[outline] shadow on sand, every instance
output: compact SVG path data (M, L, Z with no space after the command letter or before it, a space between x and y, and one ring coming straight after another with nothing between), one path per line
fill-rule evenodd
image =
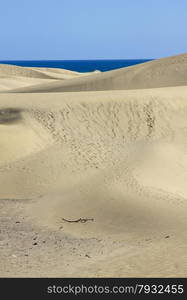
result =
M12 108L6 108L4 109L0 109L0 124L10 124L21 120L22 118L21 114L21 110L20 109Z

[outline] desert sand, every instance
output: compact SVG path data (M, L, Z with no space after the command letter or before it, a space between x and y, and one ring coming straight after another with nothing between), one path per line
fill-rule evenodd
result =
M135 66L97 74L84 74L56 69L26 68L0 65L0 208L0 277L7 277L171 277L186 277L187 273L187 123L187 54L160 59Z
M26 90L29 86L33 86L41 84L46 84L53 83L59 80L61 81L66 79L70 79L78 77L92 75L92 73L80 73L72 71L62 69L52 68L34 68L28 67L30 68L16 66L14 65L0 64L0 92L4 92L13 90L11 89L25 88L26 86ZM98 73L100 71L98 71L94 73Z

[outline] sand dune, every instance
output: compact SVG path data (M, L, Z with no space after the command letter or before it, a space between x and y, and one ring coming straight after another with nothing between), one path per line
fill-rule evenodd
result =
M63 82L59 81L53 83L47 84L40 84L36 86L32 86L28 89L21 89L13 90L13 92L38 92L61 92L84 91L114 90L133 89L155 88L159 87L180 86L187 84L187 54L184 54L152 61L141 64L107 72L99 74L94 74L88 77L75 78L70 81Z
M187 194L187 86L143 89L142 85L140 90L98 91L91 91L64 93L0 93L0 199L2 224L0 276L76 276L80 277L105 276L158 276L169 277L186 276L187 272L186 258ZM168 62L173 85L182 85L184 74L186 55L161 60L126 69L131 70L139 68L141 74L148 74L149 66L160 65L160 77L165 76L169 72L162 67ZM103 74L91 75L89 79L116 74L126 72L124 69ZM174 83L174 72L176 61L180 62L181 78L177 75ZM151 84L160 84L154 79ZM74 82L74 78L65 82ZM70 223L66 221L80 220Z
M15 134L14 127L17 132L16 140L19 145L24 142L21 132L19 137L19 129L25 129L25 133L29 133L27 128L34 133L30 140L33 141L33 145L44 144L44 151L59 151L63 165L62 174L67 169L69 173L71 169L76 170L80 167L83 171L90 168L97 172L101 165L103 170L105 163L107 168L115 166L115 163L121 165L120 158L122 154L125 156L122 160L126 162L125 157L129 155L132 160L133 155L133 147L142 156L140 150L145 151L147 146L147 152L154 156L155 161L164 155L157 142L166 143L165 148L168 142L168 153L171 153L171 159L167 156L169 160L173 160L172 155L177 156L170 151L170 145L176 144L176 132L178 133L177 138L181 138L180 142L185 143L184 137L186 122L186 87L181 87L177 88L154 89L138 91L128 91L88 93L54 94L29 95L29 98L21 94L2 94L0 106L1 108L0 115L1 131L12 133L12 138ZM9 146L13 141L11 137L7 141L7 149L14 150L14 145ZM3 197L12 197L13 194L20 198L21 194L16 195L16 190L9 195L5 193ZM48 167L49 172L56 173L59 177L59 171L55 166L53 171ZM6 157L5 143L3 140L1 150ZM37 196L37 187L34 181L33 195ZM39 147L37 152L33 155L44 155ZM24 188L22 188L23 197L29 196L24 193ZM4 161L1 160L0 165L4 167ZM27 180L30 187L33 181ZM47 158L46 163L53 163ZM54 178L49 178L52 182L54 185ZM12 168L11 174L17 169ZM140 163L145 164L140 158ZM152 152L155 146L157 150ZM3 171L3 177L5 180L5 174ZM22 156L20 150L18 155ZM0 193L3 194L4 187ZM25 150L21 149L24 155ZM28 159L33 159L29 155ZM147 161L150 156L146 156ZM133 162L137 166L138 162ZM33 175L29 172L29 177ZM11 193L10 188L7 193ZM35 132L36 142L34 137Z
M0 64L0 78L2 78L8 76L24 77L29 78L49 79L58 79L59 77L63 79L63 78L67 76L68 78L68 75L73 77L76 76L80 75L80 73L62 69L52 68L40 68L24 67L13 65L4 64Z
M12 65L0 64L0 91L6 91L19 88L28 88L29 86L33 86L41 84L46 84L53 83L58 80L62 80L71 79L75 77L86 76L90 75L92 73L80 73L62 69L52 68L31 68L23 67Z

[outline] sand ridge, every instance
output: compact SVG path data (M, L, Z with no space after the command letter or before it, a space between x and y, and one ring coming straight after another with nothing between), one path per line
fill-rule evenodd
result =
M132 90L133 89L156 88L161 87L178 86L187 85L187 53L179 55L151 61L133 66L128 67L119 69L97 74L91 74L91 76L73 78L69 81L63 82L62 81L52 82L49 84L39 84L35 86L34 85L27 89L22 88L20 89L15 89L11 92L33 93L44 92L61 92L84 91L121 90L128 89Z
M161 87L158 81L159 76L151 82L156 88L145 88L144 84L138 89L127 89L125 80L123 90L106 90L108 83L103 85L103 91L95 91L96 81L92 91L74 91L74 78L68 79L68 87L73 89L65 93L60 90L51 90L52 85L63 84L62 79L45 85L46 90L31 93L29 87L27 92L0 93L0 201L2 214L0 220L3 230L0 237L2 248L0 271L0 276L55 276L66 277L70 276L87 277L99 276L164 277L186 276L187 270L186 260L187 192L186 184L187 178L187 90L185 72L186 54L178 57L164 59L124 69L83 77L80 82L90 82L95 78L114 76L114 81L123 84L118 78L119 73L132 72L146 74L146 69L153 74L157 69L164 86L164 79L170 71L168 82L176 82L170 87ZM173 76L177 63L179 75ZM141 84L137 76L133 83ZM167 65L170 70L163 70ZM78 222L83 218L86 222Z
M48 84L59 80L64 80L71 79L75 77L83 76L87 76L91 74L92 73L80 73L68 70L55 68L40 68L24 67L13 65L4 64L0 64L0 91L6 91L6 92L13 89L26 87L27 88L30 86L46 83Z

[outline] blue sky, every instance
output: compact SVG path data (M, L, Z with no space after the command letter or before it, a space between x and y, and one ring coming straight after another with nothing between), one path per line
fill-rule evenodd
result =
M0 0L0 60L49 59L105 59L146 58L157 58L187 52L187 0L30 0Z

